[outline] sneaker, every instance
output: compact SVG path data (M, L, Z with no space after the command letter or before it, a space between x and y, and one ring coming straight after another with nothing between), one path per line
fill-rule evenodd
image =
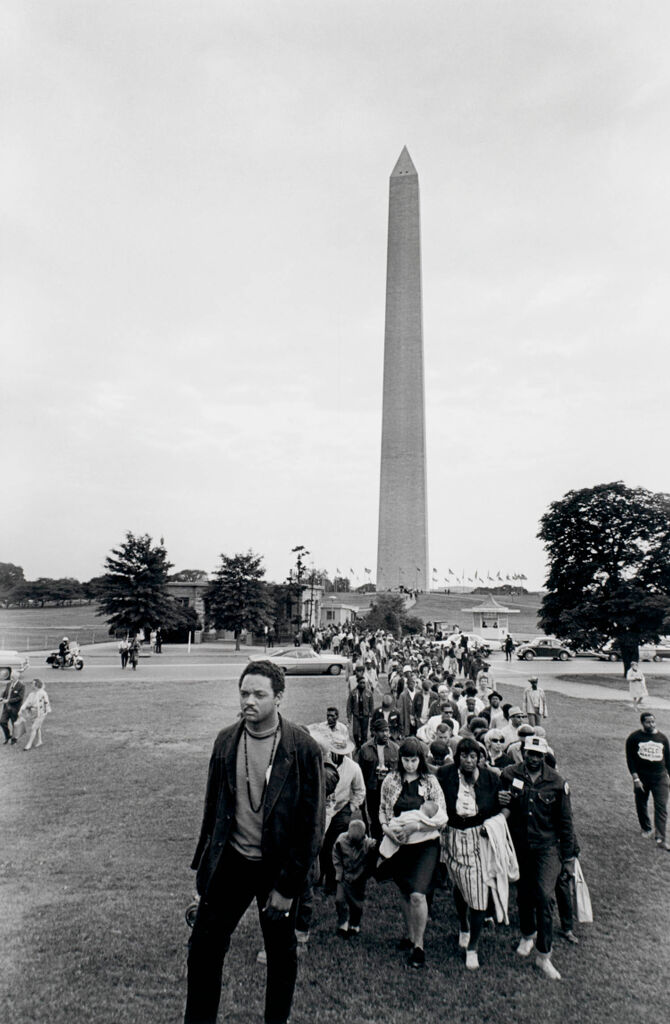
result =
M420 969L425 966L425 954L423 949L415 946L412 951L408 960L408 963L411 968Z
M458 943L459 948L463 949L467 949L470 939L470 932L459 932Z
M653 834L653 832L650 828L650 830L642 830L640 835L644 838L652 838Z
M561 980L561 976L558 970L556 969L551 961L549 954L542 954L538 953L535 962L536 967L548 978L552 980Z
M475 970L479 968L479 964L478 955L476 950L466 950L466 954L465 965L467 969L471 970Z
M262 948L257 954L256 959L256 963L263 965L267 965L267 956L265 948Z
M656 838L656 844L658 848L666 851L670 851L670 845L666 841L661 838Z
M351 926L350 924L349 931L350 936L358 936L360 933L360 926Z
M567 930L559 930L558 935L566 941L570 943L575 945L579 944L579 938L577 937L572 929Z
M535 934L529 937L522 937L517 947L516 952L520 957L528 957L531 953L534 946Z

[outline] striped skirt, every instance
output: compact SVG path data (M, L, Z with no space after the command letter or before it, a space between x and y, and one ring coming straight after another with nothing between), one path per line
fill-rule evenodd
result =
M476 910L487 910L489 896L489 888L484 879L484 844L488 841L480 835L480 826L463 830L447 827L444 839L444 857L450 880L460 891L467 905Z

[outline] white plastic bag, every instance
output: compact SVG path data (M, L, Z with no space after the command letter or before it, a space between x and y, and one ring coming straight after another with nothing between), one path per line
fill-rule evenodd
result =
M575 874L574 878L575 890L575 897L577 920L581 923L593 923L593 913L591 900L589 890L582 871L579 858L575 858Z

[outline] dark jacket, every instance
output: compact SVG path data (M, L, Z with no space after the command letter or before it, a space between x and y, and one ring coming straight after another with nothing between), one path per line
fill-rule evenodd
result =
M319 746L305 730L281 717L281 737L277 748L265 797L261 846L263 867L267 867L270 885L286 898L297 898L322 842L325 824L325 793L322 756ZM191 867L197 871L196 883L198 894L205 896L230 835L235 816L236 770L236 754L244 723L239 722L221 731L216 739L210 761L202 828Z
M474 787L478 811L476 816L468 818L461 818L456 812L456 808L459 786L459 768L454 764L449 764L438 769L437 778L444 793L449 826L462 829L480 825L487 819L499 813L501 809L497 797L500 784L499 776L485 767L479 766L479 775Z
M6 683L2 696L6 702L0 708L6 708L8 712L17 714L23 702L25 694L25 685L19 678Z
M398 767L399 747L396 743L390 740L384 745L384 764L385 770L381 776L378 772L379 762L377 745L374 738L362 744L358 754L358 763L361 769L367 791L376 791L381 788L381 783L390 770L394 770Z
M347 700L346 710L348 722L354 717L358 717L368 718L373 714L374 708L374 699L371 692L367 689L363 691L360 703L363 709L362 713L359 717L359 694L358 687L349 693Z
M412 700L413 714L416 719L418 726L422 710L425 690L421 687L416 689ZM440 703L435 693L428 691L429 701L429 705L428 718L440 713Z
M512 792L508 825L517 851L525 849L541 849L558 844L563 861L576 855L569 786L557 772L545 763L536 782L532 782L524 763L505 768L500 778L500 789Z

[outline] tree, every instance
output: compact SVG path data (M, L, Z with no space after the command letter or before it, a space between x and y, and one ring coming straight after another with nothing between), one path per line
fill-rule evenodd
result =
M180 618L178 606L169 596L166 590L169 569L173 566L168 560L166 550L162 542L154 548L150 535L135 536L132 532L127 532L125 541L105 559L106 573L96 581L100 606L99 615L106 616L112 634L119 630L134 634L159 627L170 629Z
M412 633L423 632L424 623L419 617L406 615L404 598L399 594L388 594L379 595L373 603L368 613L363 620L365 628L371 630L383 629L392 633L399 637L403 633Z
M233 630L236 642L236 650L240 650L240 635L243 630L257 631L272 622L271 601L267 585L264 581L265 570L262 566L262 556L254 554L251 550L244 554L238 554L231 556L221 555L221 563L206 593L205 600L210 620L217 629Z
M10 599L10 595L14 588L25 582L24 571L22 567L9 563L0 562L0 601L5 602Z
M567 493L562 499L551 504L542 519L538 536L544 543L549 561L549 572L546 583L547 591L541 605L540 622L543 629L580 646L599 647L607 640L617 640L626 672L638 655L639 643L657 642L660 634L670 627L670 495L629 487L619 481Z

